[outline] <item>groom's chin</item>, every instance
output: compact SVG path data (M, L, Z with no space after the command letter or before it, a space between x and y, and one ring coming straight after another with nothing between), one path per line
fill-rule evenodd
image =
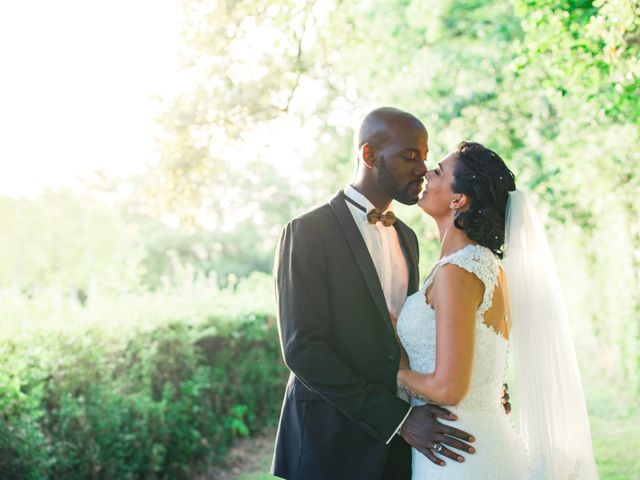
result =
M405 193L404 195L400 196L398 196L395 200L405 205L414 205L418 202L420 197L419 194L414 196L409 195Z

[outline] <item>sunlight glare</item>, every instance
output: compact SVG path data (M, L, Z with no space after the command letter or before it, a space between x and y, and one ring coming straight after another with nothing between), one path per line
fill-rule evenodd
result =
M151 95L170 93L176 80L180 24L180 6L178 1L164 2L115 0L111 2L64 0L57 2L32 0L21 2L3 2L0 6L0 55L3 73L0 83L0 161L4 167L0 180L0 194L19 196L34 196L46 187L77 187L77 177L99 170L115 176L142 170L157 157L153 140L153 120L159 108Z

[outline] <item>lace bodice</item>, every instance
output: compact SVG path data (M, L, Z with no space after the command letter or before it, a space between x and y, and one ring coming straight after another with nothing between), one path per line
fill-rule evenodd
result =
M500 266L497 257L487 248L477 245L468 245L439 261L419 291L408 297L398 319L397 328L399 337L408 354L411 369L424 373L430 373L435 370L436 356L436 313L426 302L425 293L431 284L439 268L446 264L454 264L476 275L485 285L483 299L476 313L476 330L472 377L469 393L457 408L477 410L486 410L500 408L501 391L506 371L508 352L508 341L483 322L484 313L491 307L494 290L497 282Z

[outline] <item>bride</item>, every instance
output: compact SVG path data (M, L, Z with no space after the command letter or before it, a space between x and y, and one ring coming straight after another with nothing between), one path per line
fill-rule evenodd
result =
M398 385L412 395L412 405L422 405L425 401L446 406L459 418L455 427L474 432L476 452L460 462L460 456L439 442L423 453L413 450L413 480L492 479L573 479L588 480L597 478L583 393L573 346L555 269L542 229L528 200L515 186L514 176L497 154L477 143L462 142L456 150L447 155L437 167L427 173L427 187L418 205L437 222L441 243L441 256L420 290L408 298L398 318L397 331L410 363L398 372ZM510 349L516 376L510 387L516 398L512 415L506 416L500 400ZM445 458L459 460L445 463Z

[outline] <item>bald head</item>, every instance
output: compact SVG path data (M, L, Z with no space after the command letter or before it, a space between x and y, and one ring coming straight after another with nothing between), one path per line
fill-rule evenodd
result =
M397 136L399 132L408 129L416 129L424 131L426 134L426 129L420 120L413 115L409 113L393 107L382 107L373 110L366 114L362 119L359 126L354 135L354 151L358 152L361 147L366 143L380 147L391 142Z
M354 135L354 145L356 152L356 166L351 185L364 195L372 203L378 208L386 209L393 199L408 205L417 203L422 187L424 177L427 171L425 163L428 152L428 136L426 128L413 114L394 108L385 107L373 110L364 116Z

